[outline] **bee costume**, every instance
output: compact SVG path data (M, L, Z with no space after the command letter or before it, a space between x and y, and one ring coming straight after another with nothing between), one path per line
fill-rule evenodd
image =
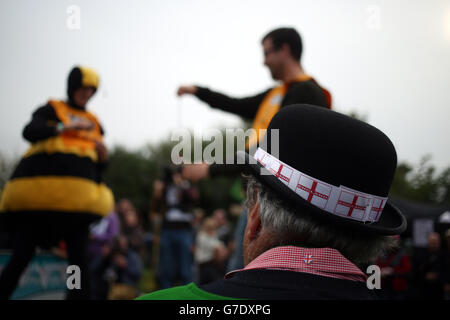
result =
M0 201L0 214L4 216L8 228L14 235L12 240L13 254L8 265L0 276L0 298L8 298L12 293L22 272L33 256L36 246L51 246L61 239L66 240L69 264L77 264L83 272L89 224L110 213L113 208L114 199L111 190L102 182L102 176L106 163L101 162L96 151L96 142L102 142L103 130L96 116L82 107L75 104L73 97L75 90L82 87L92 87L95 93L99 84L99 78L96 72L86 67L74 67L68 76L68 101L49 100L47 104L37 109L33 114L31 122L23 129L23 137L32 143L11 176L2 193ZM91 129L79 130L63 130L66 125L78 120L89 121L92 125ZM83 279L82 290L70 290L69 297L82 296L87 299L87 290L83 290Z

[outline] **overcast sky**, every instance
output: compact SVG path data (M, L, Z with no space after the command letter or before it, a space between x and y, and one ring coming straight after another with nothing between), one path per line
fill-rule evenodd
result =
M244 96L261 92L275 84L264 66L260 41L262 36L275 27L293 26L301 33L304 45L303 68L333 94L335 110L346 113L354 111L367 117L368 122L385 132L392 140L397 150L399 160L417 164L422 156L430 153L433 163L440 168L450 166L450 1L400 0L319 0L313 1L289 0L165 0L129 1L1 0L0 5L0 91L0 152L10 156L20 156L28 146L21 136L22 128L30 119L32 111L50 98L65 98L67 74L75 64L84 64L97 70L101 77L101 86L88 108L98 115L106 131L106 142L109 147L119 144L135 150L148 142L157 142L168 137L181 121L182 126L199 130L219 126L239 126L239 118L211 108L192 97L176 98L175 91L180 84L199 84L236 96Z

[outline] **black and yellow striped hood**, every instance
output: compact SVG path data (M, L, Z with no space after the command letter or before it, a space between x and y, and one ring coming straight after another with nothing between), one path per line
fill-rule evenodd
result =
M97 73L92 69L87 67L79 66L75 66L71 71L68 78L68 82L67 91L69 100L72 100L72 95L75 90L82 87L90 87L94 88L94 92L96 91L99 85L99 77Z

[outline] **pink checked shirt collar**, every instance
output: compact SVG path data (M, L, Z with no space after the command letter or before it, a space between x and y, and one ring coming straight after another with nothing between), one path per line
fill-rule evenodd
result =
M305 248L293 246L281 246L269 250L263 253L251 262L243 269L233 271L226 274L226 278L232 274L239 271L259 269L272 269L308 273L322 276L354 281L360 281L365 282L367 278L365 274L356 266L339 253L337 250L329 248Z

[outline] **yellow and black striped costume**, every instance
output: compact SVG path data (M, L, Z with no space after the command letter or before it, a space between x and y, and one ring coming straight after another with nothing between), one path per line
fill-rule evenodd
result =
M113 196L111 190L102 182L102 173L104 164L100 163L95 148L95 141L102 141L103 130L97 118L90 112L71 103L67 103L62 101L50 100L46 105L36 110L33 114L32 120L25 128L23 132L24 138L33 143L21 160L10 179L4 188L0 202L0 211L11 212L55 212L80 213L96 216L106 216L113 208ZM58 134L56 127L58 123L68 124L79 119L88 120L94 125L92 130L71 130ZM97 89L98 83L98 77L88 69L79 68L80 82L79 86L91 86Z

